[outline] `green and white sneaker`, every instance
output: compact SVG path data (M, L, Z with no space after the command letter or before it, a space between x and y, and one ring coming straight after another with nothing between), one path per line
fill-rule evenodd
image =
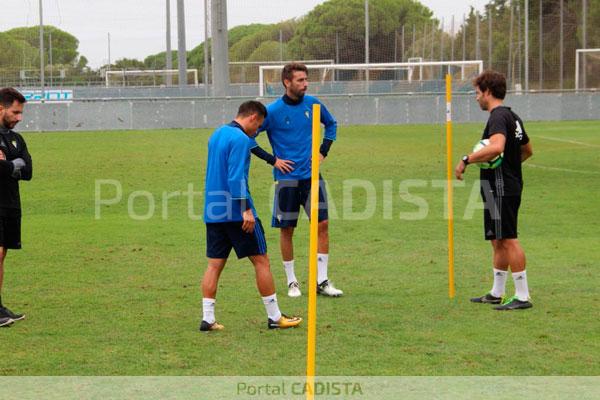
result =
M492 293L488 293L483 296L479 297L471 298L470 301L476 303L497 304L501 304L502 302L502 297L496 297L491 294Z
M299 284L297 281L293 281L295 282L291 282L288 286L288 296L293 298L300 297L301 295Z
M495 310L499 310L501 311L506 310L527 309L533 307L532 303L528 300L524 301L519 300L516 296L512 296L512 297L503 302L500 306L494 307Z
M4 307L0 307L0 318L8 318L12 320L13 321L19 321L25 319L25 315L12 312L12 311L7 308L3 306Z
M331 297L339 297L343 295L343 291L334 287L332 283L328 280L326 280L317 285L317 294L318 294Z

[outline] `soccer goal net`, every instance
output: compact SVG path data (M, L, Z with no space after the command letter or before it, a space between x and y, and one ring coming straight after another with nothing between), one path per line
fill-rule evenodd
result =
M233 62L229 62L229 71L231 83L251 83L256 84L259 79L259 70L260 66L277 66L288 63L293 61L235 61ZM296 61L309 65L330 65L334 64L334 60L330 59L316 59L312 60L306 60Z
M105 83L107 87L112 86L154 86L179 85L179 71L176 69L170 69L168 70L110 70L105 72ZM198 71L195 69L186 69L186 84L191 85L198 86Z
M575 79L575 90L596 89L600 89L600 48L595 49L577 49L576 52Z
M471 80L484 69L482 60L468 61L424 61L418 58L403 63L336 64L326 65L315 65L307 64L311 92L317 94L370 94L430 92L440 93L445 91L445 74L451 74L455 83L456 91L472 90ZM284 92L281 80L281 71L284 65L261 65L259 69L259 96L277 96Z

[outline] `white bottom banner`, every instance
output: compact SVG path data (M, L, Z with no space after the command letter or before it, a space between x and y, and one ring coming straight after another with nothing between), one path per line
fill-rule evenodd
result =
M276 376L184 377L0 377L0 384L11 399L103 399L304 399L312 389L316 399L478 399L511 400L520 399L574 399L583 400L600 398L600 377L562 377L556 376L524 377L520 376L490 377L394 377L340 376L316 377L312 388L305 377Z

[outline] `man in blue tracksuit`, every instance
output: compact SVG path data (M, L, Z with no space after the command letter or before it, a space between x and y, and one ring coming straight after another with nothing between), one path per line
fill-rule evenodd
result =
M285 88L285 95L267 106L268 114L258 132L266 131L273 151L273 156L261 148L254 142L252 153L274 166L273 172L276 183L272 226L280 229L280 244L290 297L301 297L299 284L294 271L293 236L301 205L310 217L310 194L312 131L312 104L321 104L320 122L325 126L325 134L320 150L320 162L325 159L333 142L336 138L337 122L324 105L316 98L305 94L308 86L308 70L305 65L298 63L289 63L282 69L282 82ZM327 194L322 178L320 179L318 225L318 294L335 297L341 296L344 292L334 287L329 280L327 271L329 251Z
M218 281L232 248L239 258L248 257L255 268L256 282L267 312L269 329L296 327L303 320L298 317L288 317L282 314L278 306L273 278L271 274L264 231L257 215L249 189L248 178L250 163L251 136L255 134L267 114L265 106L256 101L248 101L240 105L236 118L232 122L217 129L209 139L205 189L204 219L206 224L206 236L208 265L202 281L203 305L203 316L199 330L204 332L222 330L223 326L215 321L215 303Z

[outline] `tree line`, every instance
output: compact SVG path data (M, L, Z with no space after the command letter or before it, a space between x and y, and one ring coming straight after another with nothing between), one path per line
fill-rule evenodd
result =
M484 63L505 73L515 81L522 78L524 65L524 0L491 0L481 14L472 8L462 23L462 16L457 16L455 32L450 30L450 21L444 21L444 27L431 10L416 0L370 0L369 62L401 62L413 57L435 60L483 59ZM365 61L365 41L364 0L329 0L317 6L305 16L273 24L253 24L234 27L229 30L229 57L231 62L254 62L288 60L327 59L339 63L361 63ZM558 81L558 62L561 57L559 44L560 28L560 0L529 0L529 60L531 81L544 75L544 80ZM79 41L74 36L55 27L45 26L46 36L52 34L52 55L55 68L66 68L72 74L97 74L106 69L164 69L166 65L166 52L150 55L143 60L122 58L93 72L88 68L86 58L78 53ZM0 72L18 68L39 68L39 27L29 27L0 32ZM583 32L581 0L564 0L563 21L563 75L569 79L573 76L575 49L583 47ZM600 47L600 30L593 28L600 25L600 1L588 0L587 21L587 48ZM188 68L197 68L202 76L204 67L204 53L210 46L210 39L187 52ZM231 68L232 82L256 79L247 74L242 78L240 69ZM176 49L172 54L173 68L177 68ZM46 43L45 60L49 56ZM543 34L540 42L540 28Z

